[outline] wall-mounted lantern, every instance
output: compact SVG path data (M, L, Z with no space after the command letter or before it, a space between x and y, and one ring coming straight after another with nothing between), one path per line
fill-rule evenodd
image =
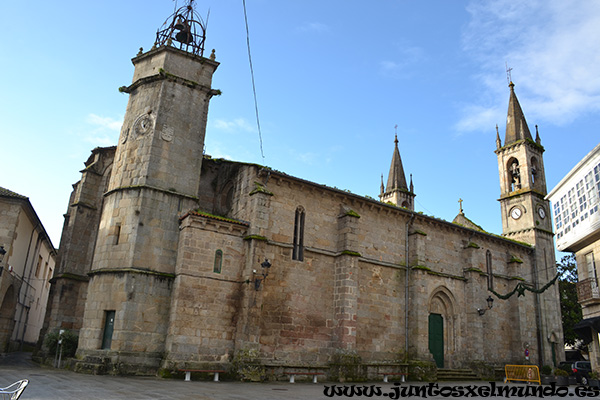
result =
M262 274L258 274L256 270L253 270L254 278L254 287L256 291L260 290L261 283L267 278L271 264L268 259L264 259L266 260L260 264L262 270Z
M4 267L2 264L4 257L6 253L6 251L3 246L0 245L0 276L2 276L3 271Z
M489 309L491 309L493 306L494 299L493 299L490 294L486 300L488 308ZM479 315L482 316L484 315L487 310L478 308L477 310Z

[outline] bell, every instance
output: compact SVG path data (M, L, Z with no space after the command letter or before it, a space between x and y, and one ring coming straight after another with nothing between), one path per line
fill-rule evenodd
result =
M175 39L179 42L184 44L188 44L193 42L193 37L192 33L188 30L182 30L176 34Z
M181 16L178 19L177 23L174 25L174 29L180 30L184 30L187 26L187 25L184 21Z

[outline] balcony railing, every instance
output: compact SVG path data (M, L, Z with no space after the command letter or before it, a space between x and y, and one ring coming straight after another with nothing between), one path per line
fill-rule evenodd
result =
M600 290L597 278L588 278L577 283L577 290L578 300L580 304L592 302L600 302Z

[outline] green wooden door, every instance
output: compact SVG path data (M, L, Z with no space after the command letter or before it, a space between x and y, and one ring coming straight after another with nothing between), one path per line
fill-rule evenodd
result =
M115 311L105 311L105 323L102 344L102 349L110 349L113 335L114 325Z
M443 319L442 315L438 314L429 314L429 349L434 358L435 361L438 368L444 368L444 350L443 327Z

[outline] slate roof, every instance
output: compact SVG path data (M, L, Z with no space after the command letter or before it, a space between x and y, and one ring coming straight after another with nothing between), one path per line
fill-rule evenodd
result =
M26 200L29 198L12 191L2 187L0 187L0 196L4 197L8 197Z

